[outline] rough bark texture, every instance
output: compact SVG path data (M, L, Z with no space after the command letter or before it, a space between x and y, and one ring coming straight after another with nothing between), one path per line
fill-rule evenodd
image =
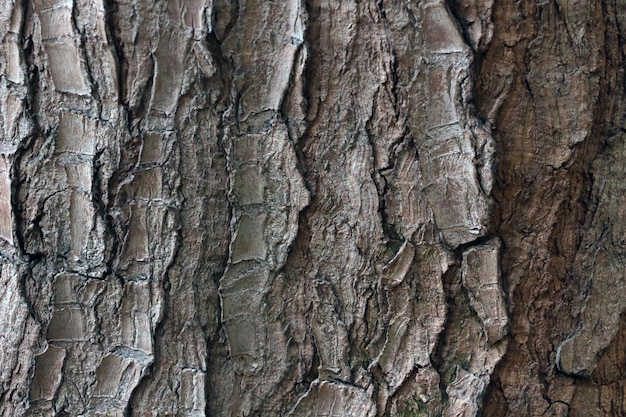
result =
M626 5L623 1L363 0L2 0L0 15L0 416L466 416L620 416L626 414L626 158L625 97Z

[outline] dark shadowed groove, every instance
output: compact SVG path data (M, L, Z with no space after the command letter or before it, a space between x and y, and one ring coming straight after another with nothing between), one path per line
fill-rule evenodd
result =
M31 38L26 38L24 33L25 23L34 12L32 8L32 3L28 1L22 1L24 15L20 39L22 43L25 63L25 86L26 90L25 107L25 113L27 113L32 124L30 133L17 147L15 153L11 176L15 180L11 182L11 202L16 228L14 234L17 241L17 249L22 256L28 256L25 244L25 232L26 222L22 217L21 202L19 201L20 189L27 182L27 178L20 178L22 174L19 169L22 165L23 159L39 137L44 135L42 127L36 114L39 110L39 69L32 60L34 44Z
M445 322L443 326L443 330L439 333L436 344L431 355L431 361L433 365L440 377L439 384L441 399L441 409L443 410L448 403L448 395L446 391L446 383L452 382L444 380L442 376L447 359L446 352L448 337L453 319L453 309L457 308L454 304L456 294L451 290L456 280L460 281L460 277L456 276L460 274L461 268L461 258L455 256L455 261L441 278L442 280L445 293L445 299L447 307Z
M126 59L122 45L118 34L120 30L118 25L119 15L119 5L118 0L103 0L105 19L104 18L107 41L116 65L117 87L117 93L120 100L118 104L123 107L128 115L128 103L123 102L127 71L124 70Z
M459 28L459 31L462 36L465 43L471 50L476 58L478 52L474 45L468 32L468 29L465 18L462 14L461 10L459 10L458 5L454 0L444 0L445 5L456 22Z

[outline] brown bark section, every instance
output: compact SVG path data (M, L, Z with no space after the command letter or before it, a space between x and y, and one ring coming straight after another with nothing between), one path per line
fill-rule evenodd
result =
M414 416L623 415L626 328L624 324L624 144L623 7L608 1L494 2L489 0L400 2L392 1L209 0L167 1L6 0L0 12L0 256L0 416L151 416Z
M623 5L606 2L579 3L556 1L540 5L529 3L496 3L493 8L494 36L481 61L476 92L478 105L497 143L498 169L495 197L500 212L493 218L505 246L502 256L502 268L508 294L512 338L507 352L495 373L485 404L485 415L623 415L623 374L619 371L623 356L615 351L621 340L624 284L621 243L623 184L623 70Z

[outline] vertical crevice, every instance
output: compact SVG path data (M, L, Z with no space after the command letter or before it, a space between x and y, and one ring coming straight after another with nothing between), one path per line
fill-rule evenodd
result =
M104 21L106 30L107 42L109 45L110 51L116 65L117 93L119 100L118 104L124 108L126 114L129 115L128 103L124 100L126 88L127 65L127 59L125 55L121 40L118 34L120 30L118 23L119 17L119 5L118 0L103 0L104 12Z

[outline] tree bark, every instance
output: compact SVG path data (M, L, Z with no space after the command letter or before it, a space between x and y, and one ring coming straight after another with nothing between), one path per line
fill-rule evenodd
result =
M0 372L0 416L568 416L626 415L626 296L626 185L625 104L626 3L609 1L377 0L141 0L4 0L0 8Z

